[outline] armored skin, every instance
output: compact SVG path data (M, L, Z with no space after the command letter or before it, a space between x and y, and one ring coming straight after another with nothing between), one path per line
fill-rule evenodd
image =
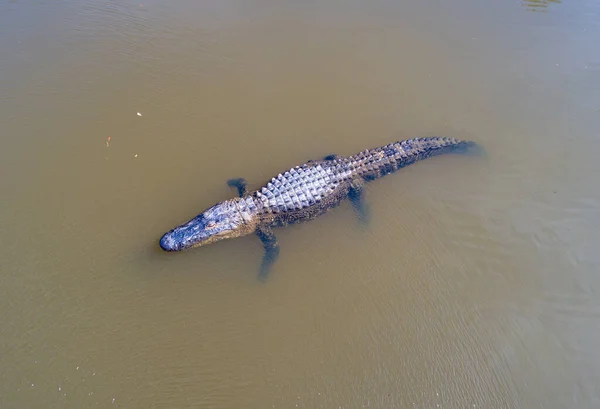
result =
M210 244L221 240L256 234L262 241L265 251L258 278L264 281L279 254L279 245L271 228L307 221L315 218L340 204L344 199L349 199L363 221L367 218L362 194L364 182L374 180L423 159L440 154L473 152L479 149L475 143L446 137L427 137L410 139L363 151L355 155L347 157L330 155L321 160L307 162L274 177L264 186L258 190L247 193L245 179L231 179L227 184L238 189L239 196L216 204L189 221L165 233L160 240L162 250L173 252Z

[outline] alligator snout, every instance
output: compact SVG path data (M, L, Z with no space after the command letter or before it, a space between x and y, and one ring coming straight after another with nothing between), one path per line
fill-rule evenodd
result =
M163 250L171 252L174 251L180 251L182 248L182 244L180 240L176 240L171 233L165 233L160 240L160 246Z

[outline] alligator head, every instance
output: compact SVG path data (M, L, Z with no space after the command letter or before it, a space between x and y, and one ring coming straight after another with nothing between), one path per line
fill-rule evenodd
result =
M209 208L194 218L164 234L160 240L160 245L163 250L168 251L181 251L189 248L202 246L213 243L220 240L243 236L253 232L256 229L244 219L237 206L237 199L232 199L217 204Z

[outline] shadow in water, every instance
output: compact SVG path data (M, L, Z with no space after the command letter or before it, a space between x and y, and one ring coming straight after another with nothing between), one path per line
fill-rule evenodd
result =
M526 10L536 12L547 12L550 5L553 4L557 4L561 3L561 0L524 0L520 3L525 7Z

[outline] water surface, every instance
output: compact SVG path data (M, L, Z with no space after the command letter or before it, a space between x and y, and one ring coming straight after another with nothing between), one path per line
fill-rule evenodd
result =
M0 326L0 407L273 408L592 408L600 406L600 322L599 279L600 154L600 6L595 1L449 2L248 2L66 1L6 2L0 5L0 115L2 134L0 154ZM246 177L253 188L291 166L332 153L346 155L404 138L439 135L475 140L486 148L487 157L445 156L419 163L367 186L367 198L372 217L368 229L361 229L348 203L314 222L277 231L282 254L267 284L255 279L262 252L258 238L249 237L179 254L164 254L157 245L162 233L234 193L224 182L231 177Z

